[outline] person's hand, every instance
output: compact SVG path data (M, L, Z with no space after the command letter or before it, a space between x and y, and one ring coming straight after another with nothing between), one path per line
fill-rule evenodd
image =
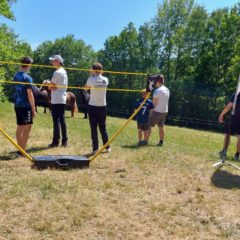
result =
M221 113L218 119L219 122L222 123L223 123L223 121L224 117Z
M35 118L37 114L36 111L37 110L32 110L32 117Z

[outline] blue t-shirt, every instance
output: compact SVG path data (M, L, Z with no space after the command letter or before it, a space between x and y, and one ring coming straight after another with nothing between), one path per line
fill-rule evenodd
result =
M149 98L144 104L138 113L136 117L137 122L140 123L146 123L148 122L148 118L149 116L150 110L154 108L154 106L151 100ZM135 105L135 109L136 109L141 105L144 100L144 98L137 100L136 104Z
M14 101L15 99L15 107L27 108L31 108L31 106L29 102L27 93L27 89L32 89L32 85L24 84L15 84ZM33 82L32 78L26 73L21 71L17 73L16 74L13 80L16 82L33 83Z

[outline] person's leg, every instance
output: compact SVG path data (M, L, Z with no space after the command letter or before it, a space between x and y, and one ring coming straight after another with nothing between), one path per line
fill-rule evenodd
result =
M159 129L159 135L160 141L163 141L164 139L165 133L164 126L160 126Z
M52 145L57 146L59 144L60 138L60 122L59 109L59 105L57 104L52 104L52 109L51 107L52 112L53 126L53 134Z
M60 104L59 107L59 118L61 127L62 135L62 144L63 146L67 146L68 137L67 134L67 129L65 119L65 104Z
M105 145L108 141L108 135L106 127L106 107L101 107L99 110L98 115L98 119L99 129L101 134L103 145ZM111 147L109 146L105 147L107 148L107 149Z
M31 130L31 126L33 125L30 124L26 124L28 125L17 125L16 136L17 142L20 147L25 150L26 146L29 136Z
M144 139L147 143L148 142L149 130L145 130L143 131L144 135Z
M91 131L92 146L93 150L94 151L98 150L98 141L97 124L96 111L94 107L93 106L89 106L89 120Z
M138 142L141 142L142 140L142 130L140 129L138 129Z
M27 144L27 140L28 141L32 126L31 124L27 124L29 125L25 125L22 135L22 145L23 147L21 148L25 149Z

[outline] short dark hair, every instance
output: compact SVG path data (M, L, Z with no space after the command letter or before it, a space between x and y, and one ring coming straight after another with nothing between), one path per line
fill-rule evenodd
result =
M29 57L24 57L19 61L21 62L21 66L24 68L28 67L28 65L33 63L33 59Z
M157 82L162 83L164 83L164 75L163 74L159 74L157 78Z
M92 65L92 70L96 70L101 71L103 70L103 67L101 63L96 63Z

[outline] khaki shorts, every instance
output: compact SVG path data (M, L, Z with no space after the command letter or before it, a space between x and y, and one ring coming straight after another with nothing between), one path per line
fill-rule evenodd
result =
M149 125L150 127L154 127L156 124L160 127L163 127L167 116L167 113L161 113L153 111L153 112L150 113L149 120Z

